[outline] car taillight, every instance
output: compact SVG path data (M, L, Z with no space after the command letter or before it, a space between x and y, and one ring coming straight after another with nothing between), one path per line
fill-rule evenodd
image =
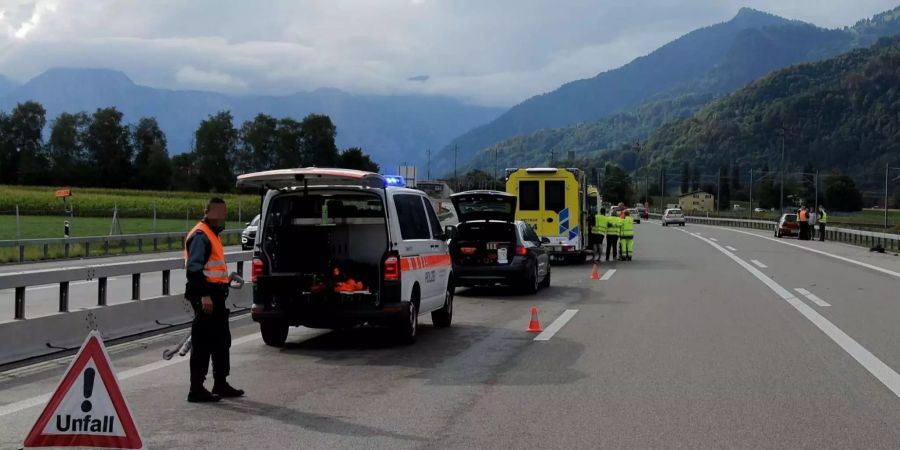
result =
M526 256L527 254L527 248L523 246L517 246L515 251L516 255L521 256Z
M264 274L265 270L265 266L263 261L257 257L252 260L252 276L251 278L253 282L256 282L259 276Z
M384 262L384 276L383 274L384 281L398 281L400 278L400 259L396 256L388 256Z
M574 250L574 246L565 245L561 247L561 250L564 252L569 252Z
M474 247L460 247L460 252L465 255L471 255L476 253L477 249Z

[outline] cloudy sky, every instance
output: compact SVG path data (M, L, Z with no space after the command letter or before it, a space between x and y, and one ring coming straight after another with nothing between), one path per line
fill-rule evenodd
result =
M176 89L196 89L226 92L281 94L330 86L358 93L415 93L449 95L476 104L507 106L571 80L588 77L623 64L695 28L730 19L743 5L827 27L841 27L900 4L898 0L391 0L0 0L0 73L20 82L56 66L109 68L121 70L139 84Z

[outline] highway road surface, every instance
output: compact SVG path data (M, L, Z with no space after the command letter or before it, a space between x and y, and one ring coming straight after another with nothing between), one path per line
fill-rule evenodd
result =
M453 327L436 330L424 316L416 344L396 347L381 329L357 329L339 332L293 328L287 348L269 348L262 343L256 326L244 317L233 320L232 384L247 390L247 397L209 405L186 404L188 369L185 357L161 363L161 350L180 340L177 333L111 347L112 358L148 448L380 448L384 449L639 448L900 448L900 265L895 255L878 255L840 244L770 239L766 233L691 225L665 228L653 222L636 225L635 261L601 264L602 280L591 280L591 265L553 267L553 286L532 297L500 289L458 290ZM0 448L18 448L65 368L66 359L0 372ZM525 332L531 307L536 305L545 332L539 335Z

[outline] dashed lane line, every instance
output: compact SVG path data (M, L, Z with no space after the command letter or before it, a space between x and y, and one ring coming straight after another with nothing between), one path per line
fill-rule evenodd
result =
M737 249L731 246L726 246L727 249L733 252L737 251Z
M611 269L604 273L600 279L601 281L608 280L616 273L617 269Z
M750 261L752 262L752 263L760 268L762 268L764 269L769 267L757 260L754 259Z
M549 341L566 323L572 319L579 310L571 310L566 310L542 332L534 338L534 341Z
M859 261L854 260L850 258L845 257L820 250L765 236L740 230L733 229L726 227L718 227L725 230L726 230L773 241L785 245L794 247L833 258L892 276L900 278L900 272L893 271L888 269Z
M831 306L831 305L809 291L803 288L795 288L795 292L796 291L807 298L812 302L821 307L827 307Z
M756 268L731 252L707 238L697 237L727 256L753 275L794 308L853 358L900 399L900 375L868 350L814 309L796 297L792 293Z

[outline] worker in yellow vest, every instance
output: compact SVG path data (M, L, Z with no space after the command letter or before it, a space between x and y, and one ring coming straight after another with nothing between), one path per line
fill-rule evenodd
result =
M606 239L607 243L606 248L606 261L609 261L611 251L614 261L618 256L618 240L620 233L622 219L621 219L615 214L607 217Z
M630 261L632 258L634 238L634 221L627 209L625 211L624 219L619 219L622 221L621 232L619 239L620 253L620 260L625 261Z
M190 390L188 396L188 402L215 402L224 397L241 397L245 392L229 385L226 380L230 371L230 355L231 337L229 327L229 311L226 306L230 279L225 259L224 247L219 237L225 226L227 214L226 203L220 198L211 198L207 205L204 218L187 234L184 253L187 282L184 296L193 307L195 315L191 330L192 349L190 359ZM205 389L204 382L212 359L214 384L212 392Z
M827 221L827 214L825 210L820 205L819 210L819 215L818 219L819 229L819 240L824 242L825 238L825 234Z
M593 253L592 262L600 262L603 250L603 243L607 228L607 220L605 208L601 208L599 214L594 216L594 222L591 227L589 239Z

